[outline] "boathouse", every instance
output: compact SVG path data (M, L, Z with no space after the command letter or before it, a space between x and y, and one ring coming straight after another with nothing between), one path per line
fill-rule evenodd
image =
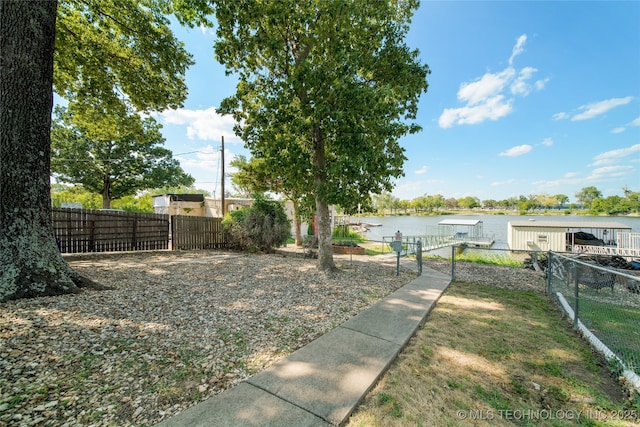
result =
M543 251L603 253L625 255L618 249L630 249L619 245L621 238L625 243L632 235L630 226L615 222L587 221L531 220L512 221L508 222L508 245L510 250L536 250Z
M483 223L481 220L473 219L447 219L439 222L437 228L437 232L432 234L448 236L451 240L451 244L462 243L472 246L481 247L490 247L494 242L493 236L485 236L483 230Z

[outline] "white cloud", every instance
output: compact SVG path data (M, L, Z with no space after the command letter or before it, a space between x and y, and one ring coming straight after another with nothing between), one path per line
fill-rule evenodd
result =
M626 175L628 171L633 170L633 167L629 166L605 166L607 167L595 168L587 178L588 181L595 181L600 182L608 180L622 177Z
M439 119L439 125L443 128L448 128L456 124L474 124L483 122L486 120L496 120L507 115L512 112L513 99L505 100L504 96L498 95L485 101L485 103L478 105L459 108L445 109Z
M515 58L517 56L524 52L524 46L526 42L527 38L526 34L522 34L518 39L515 46L513 47L511 56L509 59L509 64L512 65Z
M595 156L593 166L597 166L606 165L614 163L618 160L634 154L640 152L640 144L636 144L632 146L627 148L613 150L602 153Z
M570 116L565 112L560 112L555 114L552 117L553 120L561 120L566 118Z
M403 178L397 181L393 191L393 195L401 199L410 200L427 192L430 194L436 194L442 192L435 188L437 186L441 186L445 182L442 180L408 180Z
M508 179L510 180L500 181L496 181L491 183L490 186L497 187L497 186L501 186L513 184L517 182L515 179Z
M535 82L535 86L536 90L540 90L544 89L544 88L549 81L550 79L548 78L544 78L546 79L538 80Z
M197 168L213 170L217 170L220 166L221 153L219 149L217 149L210 145L208 145L195 152L176 156L180 161L182 168Z
M509 149L503 152L499 153L500 156L514 157L518 156L523 155L531 151L533 147L531 145L525 144L524 145L516 146Z
M540 80L532 86L529 82L538 69L531 67L525 67L519 70L512 66L513 59L524 51L524 45L527 38L525 34L518 38L509 61L509 66L501 71L493 73L487 73L472 82L466 82L461 84L457 94L458 100L467 105L457 108L445 108L439 118L438 123L441 128L449 128L455 125L482 123L487 120L497 120L509 114L513 111L514 96L527 96L534 88L539 90L543 88L547 80Z
M532 67L526 67L519 71L517 78L511 85L510 89L512 94L526 96L531 92L531 86L527 82L533 75L538 70Z
M200 24L198 28L199 28L201 34L205 36L208 40L207 41L211 40L215 38L215 32L213 28L212 27L208 27L202 24Z
M640 126L640 117L638 117L627 124L626 126L631 127L635 127ZM611 132L615 134L624 132L626 129L625 125L621 127L618 127L614 128Z
M640 152L640 143L627 148L613 150L602 153L594 157L594 163L588 166L595 167L586 176L582 173L578 172L567 172L560 178L553 180L542 180L532 183L537 187L539 191L546 191L557 188L566 188L572 186L580 189L586 185L596 185L606 182L616 182L638 173L634 166L617 164L616 161ZM634 159L630 161L633 163Z
M494 97L504 90L508 83L514 79L516 73L515 69L510 67L499 73L487 73L479 79L470 83L463 83L460 88L457 96L460 101L466 102L470 105L474 105L485 102L486 100Z
M429 169L428 166L422 166L421 168L415 171L415 174L420 175L425 174L428 170Z
M619 106L628 104L634 99L631 95L624 98L613 98L606 100L580 106L578 109L584 111L575 115L570 119L573 121L585 120L590 119L605 113L614 108Z
M553 145L553 139L551 138L546 138L542 140L541 144L545 146L549 147Z
M570 185L576 185L582 183L584 183L584 179L570 178L560 178L562 179L550 180L543 180L532 182L533 186L534 186L542 191L548 191L557 188L562 188L566 187Z
M163 118L165 124L182 125L186 125L186 134L189 139L196 139L208 141L220 141L223 135L226 141L233 142L240 142L233 132L234 119L230 116L223 116L217 113L214 107L203 110L192 110L186 109L166 110L160 114Z

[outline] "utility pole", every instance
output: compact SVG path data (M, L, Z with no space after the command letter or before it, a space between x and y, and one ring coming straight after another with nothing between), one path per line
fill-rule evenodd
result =
M221 175L221 207L222 215L224 218L225 212L225 170L224 147L224 135L221 138Z

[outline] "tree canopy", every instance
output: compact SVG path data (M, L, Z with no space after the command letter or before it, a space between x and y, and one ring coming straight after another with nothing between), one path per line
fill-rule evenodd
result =
M587 207L590 207L594 200L602 197L602 192L594 186L589 186L581 189L575 196L579 203L580 203Z
M270 169L277 171L296 171L295 176L284 175L287 188L296 188L314 197L319 225L319 267L323 270L334 270L328 205L333 203L353 212L373 194L391 190L393 178L401 176L405 155L398 141L405 134L418 131L419 127L411 122L416 116L419 96L427 90L428 67L419 62L417 50L410 50L403 41L418 1L360 2L345 2L337 0L311 0L303 2L221 2L216 4L217 40L214 46L216 57L230 73L237 73L239 80L235 95L224 100L220 109L223 113L233 114L237 121L236 132L244 141L254 156L263 159Z
M132 115L122 118L114 118L110 116L102 116L100 121L89 127L74 124L71 116L63 107L57 107L52 129L52 159L51 168L54 175L61 182L79 184L88 190L102 195L102 208L109 208L112 200L135 194L139 191L166 186L192 186L194 179L183 171L177 160L173 159L171 151L161 146L165 141L160 131L160 125L151 117L141 118L137 115Z
M171 3L166 0L61 0L58 4L56 25L54 63L54 91L69 103L69 109L77 123L93 122L95 118L104 115L126 116L125 111L160 111L167 108L179 108L186 97L187 91L184 75L187 68L193 64L192 56L186 51L184 44L175 37L169 26L170 22L165 13L170 10Z

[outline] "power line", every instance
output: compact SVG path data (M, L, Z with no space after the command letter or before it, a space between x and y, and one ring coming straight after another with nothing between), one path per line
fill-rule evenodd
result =
M199 153L206 154L212 154L220 150L220 147L216 147L218 148L214 148L213 151L206 151L200 150L187 152L181 153L175 153L172 155L177 156L191 154Z
M217 188L218 184L218 172L220 165L220 156L218 156L218 161L216 167L215 179L214 186L214 198L215 196L215 189Z
M98 161L103 162L110 162L125 161L129 159L110 159L112 158L101 159L97 158L81 159L53 158L52 157L52 161L80 162L94 162ZM219 148L212 152L200 150L181 153L172 153L173 157L178 156L198 153L207 154L213 154L217 151L219 151ZM158 156L153 158L159 158Z

